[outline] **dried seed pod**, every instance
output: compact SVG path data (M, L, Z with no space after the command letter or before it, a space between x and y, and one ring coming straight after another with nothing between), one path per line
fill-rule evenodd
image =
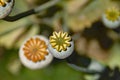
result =
M65 32L59 31L61 32L56 33L58 32L53 32L53 34L54 35L50 36L50 41L49 39L50 43L48 47L48 48L51 53L52 55L53 53L53 56L59 59L63 59L71 55L74 49L74 44L71 38L68 34L69 33Z
M9 13L10 13L12 9L14 4L14 0L0 0L0 19L2 19L9 15Z
M113 7L106 10L106 11L102 16L102 20L105 26L109 28L113 28L111 29L119 27L120 23L120 12L117 8Z
M37 69L44 68L46 66L52 61L53 57L51 53L47 50L48 40L46 37L42 36L35 36L33 37L32 37L26 40L22 45L19 52L20 59L24 66L25 66L31 69Z

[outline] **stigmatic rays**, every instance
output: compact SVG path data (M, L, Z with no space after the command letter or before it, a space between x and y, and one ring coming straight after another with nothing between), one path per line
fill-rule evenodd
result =
M119 12L118 8L112 7L108 9L107 9L103 15L102 18L102 20L104 24L107 28L111 28L114 29L118 27L119 27L120 23L120 10Z
M62 59L66 58L72 54L74 48L74 44L71 38L71 36L69 36L67 32L63 32L62 31L58 32L53 32L52 36L50 36L49 40L50 42L48 48L51 53L52 55L53 53L53 56L57 58Z
M0 0L0 6L5 7L6 5L6 4L4 0Z
M118 9L114 7L107 9L105 13L107 19L114 22L115 21L119 19L120 13Z
M0 0L0 19L2 19L8 16L12 9L13 9L14 1L15 0Z
M39 39L40 38L34 38L36 39L31 38L31 39L27 41L24 45L23 52L24 50L24 54L28 59L34 61L32 62L37 62L43 60L45 60L45 55L48 55L47 48L47 46L44 41Z
M50 42L53 48L60 52L60 51L64 50L63 51L67 50L67 46L68 48L71 44L70 43L71 37L67 35L69 34L66 32L62 33L64 32L58 32L60 33L54 32L53 33L53 34L50 38Z
M40 36L35 36L28 38L30 39L25 40L25 41L20 48L19 52L19 56L21 61L23 65L30 69L38 69L43 68L49 64L49 62L50 64L53 58L52 54L48 51L47 47L49 42L48 43L48 39L44 36L38 35Z

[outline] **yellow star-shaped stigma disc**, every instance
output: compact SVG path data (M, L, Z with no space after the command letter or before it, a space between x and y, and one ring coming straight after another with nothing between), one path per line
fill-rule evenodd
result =
M107 9L105 14L107 19L111 21L115 21L119 19L120 13L120 12L117 8L113 7L108 9Z
M6 4L4 0L0 0L0 6L5 6Z
M50 43L53 48L60 52L60 51L64 50L63 51L67 50L67 46L68 48L71 44L70 45L71 37L67 34L69 33L65 32L59 31L61 32L53 32L53 34L54 35L50 36Z

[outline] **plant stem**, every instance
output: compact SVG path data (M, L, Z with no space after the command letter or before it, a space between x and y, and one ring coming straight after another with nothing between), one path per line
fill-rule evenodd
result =
M22 13L18 14L14 16L8 16L2 20L9 21L10 22L15 21L27 16L37 13L46 9L52 6L53 6L59 2L61 0L54 0L50 1L42 5L35 8Z
M61 0L52 0L42 5L37 7L34 9L35 13L39 12L48 8L55 5L56 4Z

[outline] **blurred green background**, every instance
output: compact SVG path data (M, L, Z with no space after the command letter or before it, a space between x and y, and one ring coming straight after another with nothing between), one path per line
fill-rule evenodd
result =
M79 49L86 53L87 56L100 62L104 65L108 65L112 68L116 67L114 66L119 66L120 68L120 57L119 59L120 53L120 41L118 33L117 33L110 29L107 29L106 33L114 43L110 48L106 49L99 47L98 41L95 37L87 41L86 42L87 47L89 44L87 42L91 43L92 46L93 44L94 44L98 46L97 50L95 47L95 52L92 54L85 49L85 51L80 47L78 43L81 42L80 44L84 46L84 42L86 38L85 36L81 39L81 35L84 31L85 29L89 29L88 30L92 28L92 24L98 21L100 21L100 18L105 9L112 6L117 6L119 9L120 1L118 0L61 0L58 4L46 10L44 10L37 14L27 17L24 18L14 22L9 22L2 20L0 20L0 80L94 80L94 75L88 75L84 73L77 71L68 66L66 62L64 61L59 61L52 63L47 67L43 69L37 70L32 70L28 69L22 65L19 59L18 52L19 52L19 48L22 42L27 38L31 36L38 35L45 35L47 38L53 31L57 30L56 31L62 28L65 30L69 31L72 36L76 35L77 33L81 33L77 36L78 38L79 39L75 41L75 50ZM9 15L14 15L36 7L50 0L15 0L15 5L11 14ZM78 51L79 54L82 55L81 52ZM92 45L92 41L92 40L95 40L93 43ZM97 34L93 32L94 34L99 35ZM84 40L83 43L81 40ZM59 27L62 26L64 27Z

